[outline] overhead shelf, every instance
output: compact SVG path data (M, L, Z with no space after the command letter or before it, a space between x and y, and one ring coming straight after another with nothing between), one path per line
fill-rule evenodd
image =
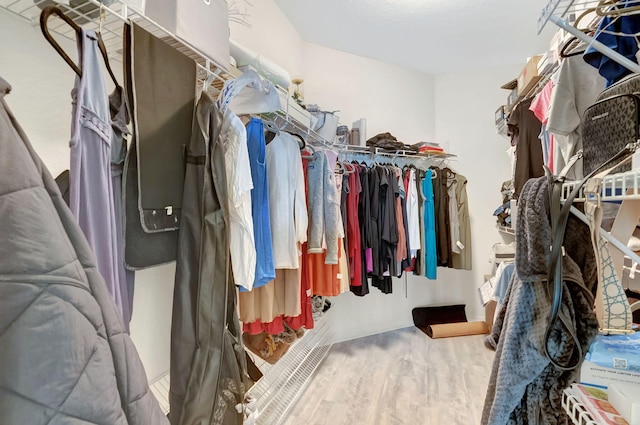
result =
M538 33L539 35L550 20L553 23L589 45L591 47L633 72L640 73L640 65L627 58L616 51L596 40L573 26L572 23L579 15L597 7L602 3L598 0L550 0L542 10L541 15L538 20ZM597 24L599 19L594 12L594 18L591 22Z
M242 73L233 67L229 69L221 66L189 44L144 15L138 8L123 0L115 0L107 6L96 0L79 0L72 8L67 1L39 0L0 0L0 8L14 14L27 21L34 26L39 26L39 18L42 8L51 5L57 6L76 23L87 30L93 30L101 33L110 59L117 62L122 62L123 46L123 26L126 21L136 24L155 36L161 39L196 62L198 66L198 76L200 80L205 80L209 72L216 75L216 80L212 85L213 90L220 90L226 80L236 78ZM52 33L76 43L76 37L73 29L57 17L51 17L48 26Z

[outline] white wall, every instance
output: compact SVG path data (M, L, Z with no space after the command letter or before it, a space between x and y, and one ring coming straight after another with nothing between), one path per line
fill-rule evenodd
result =
M389 131L399 139L408 143L430 140L435 136L434 100L435 96L434 77L424 73L375 60L307 43L305 50L305 60L304 89L305 103L315 103L325 110L339 110L340 121L350 127L353 121L363 117L367 118L367 132L369 136Z
M303 59L305 44L298 32L273 0L260 0L251 2L253 6L248 8L250 27L233 22L230 23L231 39L253 50L284 68L289 72L292 78L303 75L304 66Z
M481 321L484 316L475 290L483 281L483 275L491 273L490 260L492 244L503 241L496 229L496 221L492 214L502 201L500 191L502 182L510 179L510 160L504 152L510 147L507 139L497 134L494 124L494 111L501 105L505 103L507 91L498 87L518 75L524 65L517 65L436 76L435 84L436 100L436 133L437 139L448 143L452 152L458 155L457 161L452 163L452 168L466 176L468 180L467 189L471 222L473 257L473 270L467 273L451 275L451 280L442 283L468 302L467 315Z

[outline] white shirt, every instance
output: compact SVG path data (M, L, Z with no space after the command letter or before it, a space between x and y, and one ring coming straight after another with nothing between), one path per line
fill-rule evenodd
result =
M225 171L227 182L229 209L229 238L231 261L235 283L251 291L255 279L256 255L252 214L251 192L253 188L247 144L246 130L241 120L231 111L227 109L222 129L223 139L223 147L225 154Z
M409 244L411 253L410 254L412 258L417 256L417 251L421 249L420 220L418 201L419 203L415 174L415 170L410 169L408 194L406 194L407 200L407 209L408 231Z
M301 252L301 244L307 240L307 232L308 220L303 168L299 146L295 138L282 130L266 147L266 162L268 178L269 194L270 220L273 237L273 252L275 269L299 269L299 256Z

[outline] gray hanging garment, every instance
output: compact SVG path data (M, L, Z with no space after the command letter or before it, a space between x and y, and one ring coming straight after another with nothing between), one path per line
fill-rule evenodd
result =
M222 115L209 96L204 92L196 108L191 141L187 151L183 209L180 226L172 322L171 357L170 420L173 425L242 425L244 415L235 409L243 403L248 381L246 361L236 309L236 291L231 272L228 233L229 208L225 172L224 150L220 139Z
M176 257L178 233L175 229L159 232L147 233L143 227L143 215L139 209L138 163L137 134L137 121L133 119L134 130L130 147L126 155L123 173L123 207L125 218L124 228L125 238L125 265L130 270L139 270L175 261ZM135 106L133 97L132 76L132 54L131 49L132 27L126 24L124 30L125 47L124 62L126 90L131 115L135 117ZM174 223L172 227L177 227L179 220L178 213L172 214ZM178 178L183 179L182 174ZM166 211L162 213L166 217Z
M4 424L56 424L164 425L167 421L148 386L144 370L132 341L126 333L119 313L96 266L96 259L79 225L64 201L56 184L6 105L4 98L11 87L0 77L0 365L0 421Z
M194 61L171 46L135 24L133 26L132 71L133 79L135 126L138 156L138 179L139 195L138 204L143 229L150 233L177 229L180 221L184 175L184 165L183 154L191 135L191 126L195 102L196 68Z

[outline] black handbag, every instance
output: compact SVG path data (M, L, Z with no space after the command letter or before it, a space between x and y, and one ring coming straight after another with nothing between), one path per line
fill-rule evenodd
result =
M618 94L600 100L586 110L582 121L583 155L583 165L584 175L588 175L612 157L630 143L635 143L640 138L640 96L636 94ZM616 173L630 170L631 164L626 164L615 169Z
M555 367L562 370L573 370L580 365L584 356L576 333L571 324L571 319L561 310L563 287L563 266L562 259L564 247L564 238L571 207L575 198L579 195L586 182L600 171L609 168L613 171L613 167L620 162L627 162L640 146L640 142L635 140L631 143L627 144L589 172L573 189L562 203L561 198L566 174L578 158L579 154L575 156L571 160L558 176L554 176L547 168L546 173L549 184L550 219L552 228L552 240L547 273L547 282L552 300L551 311L544 338L544 351L546 356ZM559 320L575 343L574 353L567 363L563 363L551 354L550 343L555 323Z

